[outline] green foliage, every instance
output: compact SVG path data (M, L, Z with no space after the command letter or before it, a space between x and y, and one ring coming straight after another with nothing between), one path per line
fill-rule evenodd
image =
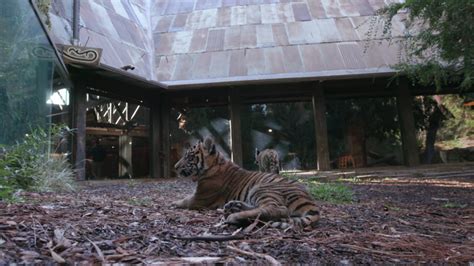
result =
M448 202L442 205L444 206L442 207L447 208L466 208L467 206L467 204L462 204L450 202Z
M408 10L408 15L405 21L406 29L405 44L408 60L395 67L406 74L413 80L424 85L434 85L439 89L443 86L457 84L463 89L472 88L474 75L473 59L474 51L474 0L440 0L436 1L426 0L407 0L402 3L394 3L378 11L381 16L377 18L383 25L383 36L393 39L391 35L392 19L401 11ZM372 40L378 33L374 31L370 31L368 35Z
M353 191L347 186L343 184L337 183L319 183L314 181L308 183L309 191L313 197L317 200L324 201L337 204L348 203L352 202L353 198Z
M35 3L42 16L42 18L45 24L48 28L49 29L51 29L51 22L49 12L51 5L51 0L35 0Z
M464 107L463 104L464 101L462 96L457 95L444 95L443 98L443 104L448 110L453 117L445 121L439 131L439 140L450 140L455 142L459 139L474 136L474 112L468 107Z
M48 132L41 128L32 129L30 133L26 135L23 141L14 145L2 149L0 160L0 199L6 199L11 198L14 192L18 190L51 191L57 191L72 190L74 185L74 173L71 166L65 157L50 157L50 151L56 151L71 131L63 126L53 125Z

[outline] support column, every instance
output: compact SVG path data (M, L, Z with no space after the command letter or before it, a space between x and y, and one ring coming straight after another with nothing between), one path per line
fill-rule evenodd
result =
M416 131L413 113L413 97L410 93L408 86L408 81L405 79L401 79L400 84L398 89L397 102L398 113L399 115L400 127L402 138L402 145L404 161L405 165L410 166L415 166L420 164L418 147L416 139Z
M238 89L231 88L229 91L230 126L231 140L231 160L239 166L243 166L242 146L241 123L241 119L240 115L241 109L241 101Z
M162 131L161 140L161 152L163 172L163 177L171 177L170 152L170 114L171 108L170 101L168 96L162 95L161 98L161 127Z
M133 177L133 173L132 154L132 137L131 137L127 135L123 135L119 136L119 176L123 176L127 174L131 177Z
M318 170L330 170L329 149L327 131L326 110L326 106L324 92L322 86L318 85L313 92L312 97L313 111L315 132L316 144L317 166Z
M81 82L75 82L72 91L73 117L73 121L72 125L75 130L75 133L73 137L73 158L76 175L76 180L85 180L86 139L86 89L85 85Z
M163 169L160 153L161 155L161 143L162 138L160 121L161 119L161 105L158 97L157 99L152 102L150 110L150 131L151 154L150 159L151 157L150 167L151 165L150 174L150 178L162 178L162 167Z

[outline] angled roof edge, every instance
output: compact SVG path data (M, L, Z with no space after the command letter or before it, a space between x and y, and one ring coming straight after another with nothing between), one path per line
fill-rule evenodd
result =
M310 72L288 73L248 76L241 76L221 78L215 78L194 80L172 81L162 81L161 83L165 85L168 90L195 89L207 87L242 85L259 84L284 83L318 80L327 80L342 79L361 78L384 77L395 75L397 71L389 67L381 67L379 68L356 69L352 70L350 69Z
M97 66L93 66L85 64L71 63L67 63L67 65L80 71L87 71L94 72L99 75L106 76L132 84L139 87L151 89L149 88L156 88L162 90L167 88L167 85L162 82L147 79L143 77L124 70L120 69L101 63Z

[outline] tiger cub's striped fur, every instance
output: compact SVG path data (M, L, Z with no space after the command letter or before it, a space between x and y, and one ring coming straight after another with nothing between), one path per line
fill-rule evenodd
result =
M179 176L191 177L193 181L197 181L197 186L194 194L174 203L177 207L191 209L201 209L206 208L213 209L223 207L227 215L226 222L230 224L239 224L259 217L263 220L271 221L273 227L286 228L290 226L302 227L313 225L319 218L319 208L304 187L296 181L290 181L276 174L245 170L228 160L216 150L215 144L208 138L203 142L199 142L187 150L182 158L176 163L175 168Z
M259 171L264 172L268 172L272 173L279 174L280 166L279 157L278 152L272 149L266 149L260 152L257 148L255 151L255 162L259 167Z

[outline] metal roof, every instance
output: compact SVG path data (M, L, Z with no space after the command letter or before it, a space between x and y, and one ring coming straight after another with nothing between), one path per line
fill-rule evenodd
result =
M393 73L389 66L398 62L401 56L398 42L389 44L386 40L367 43L367 33L371 28L374 11L394 1L385 0L81 0L81 18L80 41L88 46L104 48L102 63L117 68L129 64L135 65L134 73L147 79L160 81L171 87L223 82L232 83L258 80L312 78L316 79L375 74L376 75ZM67 43L71 34L67 8L71 0L55 1L52 11L53 31L58 42ZM393 20L394 36L402 37L404 33L403 13Z

